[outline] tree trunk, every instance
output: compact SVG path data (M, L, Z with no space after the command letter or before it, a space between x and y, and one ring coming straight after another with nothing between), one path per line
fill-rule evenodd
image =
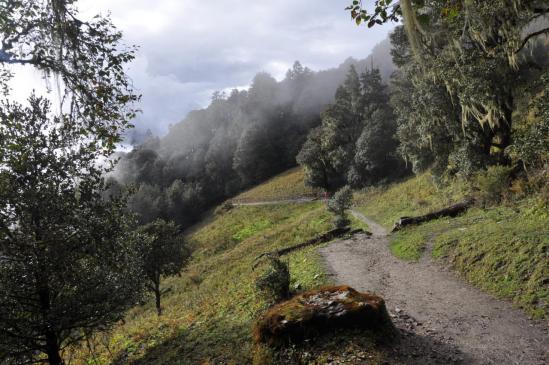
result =
M493 155L496 163L500 165L509 165L510 161L505 155L505 150L512 142L512 135L511 127L512 129L513 107L514 101L513 96L509 90L505 98L506 100L502 108L503 108L504 117L499 122L498 128L495 131L495 143L492 144L497 147Z
M442 217L448 216L453 217L465 211L472 205L473 201L472 199L468 199L461 202L446 208L433 212L421 216L413 217L401 217L394 225L392 232L400 231L403 227L410 225L414 225L419 224Z
M57 337L52 331L47 331L46 336L46 344L48 360L49 365L62 365L63 361L60 355L60 350Z
M156 302L157 315L160 316L162 315L161 300L160 280L159 277L158 279L155 283L155 287L154 290Z

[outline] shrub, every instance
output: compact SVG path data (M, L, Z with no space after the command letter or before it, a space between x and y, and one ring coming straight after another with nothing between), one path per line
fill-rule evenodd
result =
M500 202L503 197L510 187L511 181L511 174L512 168L505 166L490 166L487 170L480 173L476 176L474 185L477 190L477 201L486 206Z
M270 254L261 259L265 262L258 265L262 270L255 280L255 285L258 291L264 296L268 303L272 304L281 301L289 296L290 276L289 268L287 263L282 261L279 256Z
M224 203L216 208L214 212L215 215L219 215L228 212L234 208L234 204L233 203L229 201L225 201Z
M329 211L335 215L334 220L334 224L337 228L341 228L347 226L350 222L347 216L346 212L351 206L353 194L351 188L348 186L344 186L343 188L336 192L332 198L328 201L327 206Z

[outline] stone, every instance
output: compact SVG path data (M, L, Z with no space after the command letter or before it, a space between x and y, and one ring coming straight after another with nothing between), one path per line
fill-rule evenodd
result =
M392 332L394 328L387 311L384 300L380 297L369 293L361 293L348 286L330 286L306 292L295 296L270 308L265 314L258 319L254 327L254 340L258 343L272 345L283 344L289 341L297 341L305 339L309 335L326 332L338 328L357 328L368 329L381 332L388 329Z

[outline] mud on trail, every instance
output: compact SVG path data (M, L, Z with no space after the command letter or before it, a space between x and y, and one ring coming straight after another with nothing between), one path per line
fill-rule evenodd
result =
M355 217L367 223L372 231L373 236L357 235L350 239L335 242L319 250L334 281L339 284L347 284L360 291L369 291L384 297L392 318L402 335L392 350L396 362L404 364L495 364L540 365L549 363L549 333L547 323L530 321L522 311L512 308L510 303L496 299L466 283L452 272L433 262L428 251L418 263L403 262L391 254L386 229L357 212L352 212Z

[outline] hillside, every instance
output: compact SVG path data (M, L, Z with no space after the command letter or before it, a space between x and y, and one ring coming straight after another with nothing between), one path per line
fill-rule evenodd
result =
M163 297L164 315L158 319L152 301L132 310L112 334L97 338L93 348L102 355L96 358L100 363L177 364L250 363L254 357L266 356L251 343L251 330L254 319L267 308L267 303L258 295L253 283L257 273L252 270L253 260L262 253L300 243L331 228L331 218L323 202L302 202L298 204L275 204L252 206L222 206L187 238L192 244L194 253L191 261L180 277L167 278L163 286L169 290ZM455 268L467 280L497 297L509 298L531 315L538 318L547 315L547 268L543 261L543 250L547 250L546 216L530 201L523 201L511 207L501 206L486 210L477 208L453 220L440 220L405 230L391 237L391 250L399 258L413 262L430 252L431 240L433 245L432 254L440 264ZM465 193L465 186L457 184L436 188L428 174L386 187L355 193L355 210L374 218L389 229L395 218L405 214L416 214L446 205L461 198ZM402 353L408 351L434 351L433 345L446 356L452 356L453 347L445 348L441 343L428 345L413 336L393 354L386 347L375 345L365 333L339 332L334 336L323 337L315 346L308 345L278 354L280 361L314 360L317 364L325 363L327 358L339 359L344 363L353 363L353 358L367 358L373 363L405 363ZM292 290L301 291L324 285L333 281L315 246L289 254L285 259L289 263ZM300 198L312 192L304 187L302 170L293 169L237 197L234 201L278 201ZM80 349L81 358L92 358L87 349ZM361 224L355 218L353 225ZM362 275L359 269L353 275Z
M549 276L546 253L549 246L549 232L546 227L549 213L541 197L532 196L527 198L512 198L503 204L490 206L484 209L476 207L455 219L442 218L422 225L408 228L391 236L391 249L394 255L402 259L416 261L423 255L431 255L436 259L442 259L442 263L457 270L464 279L498 297L509 299L535 317L546 317L549 309L549 288L546 281ZM455 181L451 184L439 186L433 181L429 174L424 174L407 181L384 188L374 189L356 195L356 209L390 229L398 217L420 215L455 203L462 199L471 187L462 182Z
M302 168L297 167L276 176L268 181L242 193L230 200L236 203L260 202L285 200L305 198L315 198L321 196L321 190L309 187L304 184L304 173Z
M130 311L123 324L114 329L111 334L96 337L93 347L96 354L92 356L87 348L80 348L78 357L87 361L96 361L107 364L211 364L218 363L239 364L250 363L255 352L251 340L252 321L267 308L266 301L256 293L253 282L257 273L252 270L252 264L257 256L265 252L295 245L331 229L331 218L322 202L305 202L300 204L288 204L257 206L235 206L228 210L222 205L202 224L187 237L193 248L194 253L191 261L179 277L166 278L163 287L169 289L163 298L163 316L158 319L152 300ZM330 283L315 246L295 252L284 257L289 264L292 290L303 291ZM303 172L299 169L293 169L239 196L235 200L249 200L264 193L267 200L295 199L311 192L303 183ZM348 339L347 346L363 353L365 348L371 348L372 344L359 333L355 336L341 332L340 339ZM328 338L315 349L318 357L337 355L339 343L334 343ZM381 360L385 357L380 350L372 350L367 356Z

